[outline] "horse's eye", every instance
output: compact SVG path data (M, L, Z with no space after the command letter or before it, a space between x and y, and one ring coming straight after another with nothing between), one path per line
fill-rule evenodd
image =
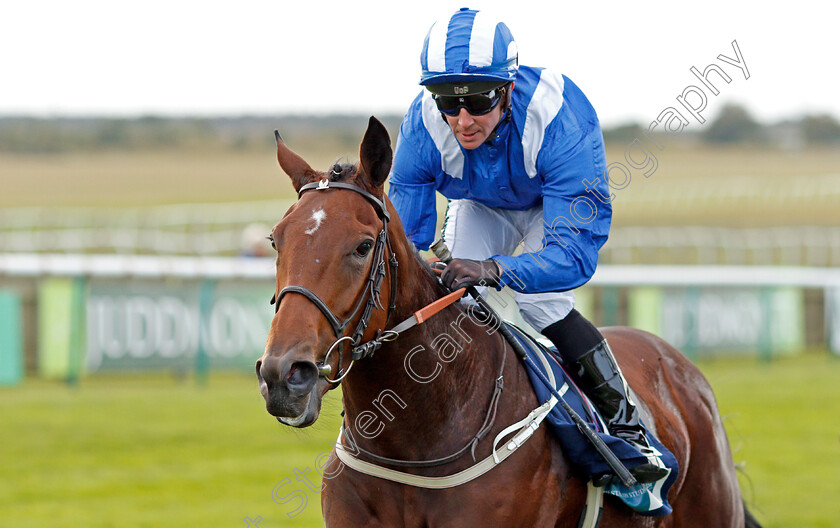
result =
M270 242L272 248L276 250L275 242L273 237L272 235L268 235L270 236L266 237Z
M365 257L369 253L373 246L371 241L368 240L361 243L356 249L354 254L359 257Z

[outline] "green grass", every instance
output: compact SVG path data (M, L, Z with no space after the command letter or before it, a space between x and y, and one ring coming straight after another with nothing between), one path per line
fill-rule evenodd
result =
M807 527L832 528L837 526L840 513L837 498L840 492L840 358L812 354L762 363L753 360L721 361L701 363L701 367L715 390L736 463L744 467L741 477L742 496L746 499L751 509L767 527Z
M837 185L840 162L840 149L816 149L794 151L740 146L718 147L666 143L662 151L654 150L657 161L656 170L647 178L641 170L631 169L629 182L625 188L615 190L613 225L617 226L636 225L663 226L688 225L721 226L733 228L787 225L837 225L840 215L836 206L840 193ZM622 149L608 148L607 162L620 162L630 169ZM621 182L625 178L619 170L610 177ZM642 159L635 151L633 156Z
M279 499L304 486L295 480L294 468L314 467L315 455L328 448L337 430L337 403L327 404L327 420L308 431L296 431L282 426L266 413L253 375L214 375L205 387L163 376L98 377L84 380L79 388L29 379L22 387L0 390L0 473L0 527L123 527L246 526L244 518L263 517L262 526L317 526L321 523L319 498L310 492L310 505L291 522L284 514L293 506L274 503L273 488L285 478L292 479L278 494Z
M776 149L743 147L715 147L666 143L662 151L655 150L657 169L648 177L633 168L628 186L615 191L613 225L714 225L734 227L774 225L836 225L840 219L836 205L840 192L835 184L840 164L840 149L813 149L791 152ZM272 148L250 150L200 150L196 149L12 155L0 152L0 164L4 172L4 186L0 198L0 207L29 206L136 206L175 203L227 202L292 198L295 194L287 176L279 168ZM315 168L323 171L338 158L356 163L362 131L356 141L326 136L321 143L303 142L289 145ZM613 144L607 150L607 161L629 165L624 156L625 144ZM619 171L610 176L620 181Z
M263 517L260 526L322 527L319 496L296 479L295 470L315 476L315 459L334 441L339 421L337 397L329 397L321 420L310 429L299 431L283 427L266 414L252 375L232 373L212 375L206 385L162 375L86 378L76 387L30 379L19 387L0 390L0 527L206 527L247 526L245 518ZM836 527L840 489L840 387L840 361L819 354L762 362L752 359L706 361L701 364L716 392L738 463L744 463L743 496L766 527ZM300 499L281 500L295 493L309 501L299 516L286 515L301 506Z
M0 197L0 207L29 206L133 206L227 201L268 200L294 195L289 179L281 172L271 148L263 151L223 152L188 150L170 151L79 153L44 155L20 155L0 154L0 162L4 167L4 191Z
M228 202L287 198L294 197L294 191L288 177L280 170L273 147L256 150L203 150L193 149L133 151L77 152L57 154L16 154L0 153L0 164L4 170L3 191L0 195L0 207L33 206L135 206L187 203ZM351 161L358 161L358 146L351 150L327 140L322 148L304 147L298 151L315 169L324 170L339 157L343 156Z

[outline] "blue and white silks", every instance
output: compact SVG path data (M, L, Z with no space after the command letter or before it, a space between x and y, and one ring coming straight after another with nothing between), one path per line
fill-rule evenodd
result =
M515 256L496 255L492 257L504 267L501 285L525 293L571 290L587 282L594 272L599 249L607 240L612 213L609 190L605 176L606 164L602 133L595 111L580 89L568 78L545 69L520 66L512 94L512 106L496 130L496 135L474 150L463 149L436 107L428 92L421 93L413 102L401 125L390 178L389 196L396 208L409 237L418 249L427 249L435 239L436 213L435 191L452 200L471 199L491 207L520 210L529 209L542 203L545 234L540 251Z

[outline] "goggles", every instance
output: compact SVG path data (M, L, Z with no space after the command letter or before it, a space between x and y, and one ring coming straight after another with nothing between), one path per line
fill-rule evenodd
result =
M499 103L502 99L506 90L504 86L486 92L469 95L459 96L445 96L437 94L433 94L433 98L439 111L448 116L455 116L459 113L461 108L466 109L468 113L474 116L479 116L487 114L493 110Z

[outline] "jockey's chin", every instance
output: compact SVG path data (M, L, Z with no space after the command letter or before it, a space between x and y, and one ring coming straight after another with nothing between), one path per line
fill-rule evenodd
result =
M468 150L472 150L478 148L491 136L502 117L502 105L499 105L486 115L477 116L470 114L462 107L458 115L452 116L445 115L446 120L452 130L454 135L462 147Z

